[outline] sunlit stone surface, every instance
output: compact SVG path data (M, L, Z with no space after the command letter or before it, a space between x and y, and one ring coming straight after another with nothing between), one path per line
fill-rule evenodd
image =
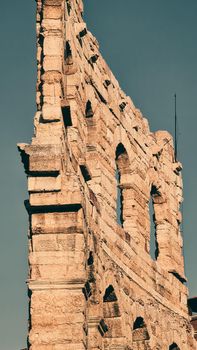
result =
M180 205L182 201L182 191L181 164L175 160L172 136L166 131L150 132L148 122L134 105L131 99L125 95L100 53L98 42L88 30L82 16L83 4L81 0L37 0L37 57L38 69L37 92L37 112L34 120L35 130L31 145L23 144L18 145L28 178L29 201L25 203L29 214L29 281L30 310L28 348L32 350L149 350L194 350L196 345L189 319L187 304L188 289L185 285L184 265L182 253L181 220ZM150 255L151 235L154 241L155 251ZM149 210L150 202L153 207L153 225ZM150 234L151 226L154 232Z

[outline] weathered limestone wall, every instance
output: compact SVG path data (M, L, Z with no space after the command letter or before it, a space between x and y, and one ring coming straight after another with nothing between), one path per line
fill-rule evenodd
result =
M122 90L100 53L98 42L87 29L83 19L83 4L81 0L37 0L37 57L38 69L37 92L37 111L34 122L35 129L31 145L23 144L18 145L28 178L29 201L25 202L29 215L29 281L30 311L28 348L32 350L58 350L159 349L170 349L193 350L196 346L188 316L187 301L182 250L182 238L180 233L182 192L181 164L175 161L172 136L163 130L151 134L147 121ZM153 260L150 255L150 220L149 201L153 201L156 228L157 252ZM121 224L117 224L117 184L121 195ZM114 176L117 168L119 175L119 184Z

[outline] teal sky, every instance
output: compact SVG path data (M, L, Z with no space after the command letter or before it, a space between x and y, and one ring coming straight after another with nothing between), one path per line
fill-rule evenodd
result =
M197 207L197 188L196 184L197 162L197 142L196 138L197 126L197 52L196 38L197 32L197 0L85 0L85 17L89 28L100 42L100 50L126 93L131 96L136 106L140 108L149 121L152 130L163 129L173 132L173 94L177 92L178 104L179 132L179 158L184 166L184 239L185 243L184 250L187 277L191 295L197 295L196 265L197 261L196 251L197 241L196 229ZM0 90L1 124L0 131L1 163L0 181L1 189L0 274L0 350L19 350L26 346L27 312L27 301L25 281L27 277L27 234L28 218L24 208L23 202L27 197L25 174L16 147L16 142L29 142L33 133L33 118L35 111L36 58L35 35L35 2L29 0L3 1L1 5L0 18L0 40L1 44L0 57Z

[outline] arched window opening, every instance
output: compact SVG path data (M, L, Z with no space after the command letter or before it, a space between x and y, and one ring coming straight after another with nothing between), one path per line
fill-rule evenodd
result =
M116 177L117 185L117 198L116 207L117 223L121 226L123 226L123 200L122 189L120 187L120 173L118 169L119 168L116 168L115 177Z
M127 152L125 148L121 142L117 147L116 150L116 159L115 157L116 163L116 170L115 175L117 186L117 192L116 211L117 223L121 226L123 227L124 221L124 192L122 188L121 187L122 184L124 179L124 175L126 175L129 171L129 160Z
M133 331L134 330L141 328L144 328L146 326L144 322L144 319L141 317L137 317L137 318L134 323L133 327Z
M110 286L106 289L103 299L103 307L104 317L107 318L118 317L120 316L120 312L119 308L118 301L116 294L112 285L108 285Z
M88 261L88 266L90 266L94 264L94 258L93 253L94 252L90 251L88 259L87 263Z
M103 299L103 302L113 302L117 301L117 299L114 289L112 285L108 285L110 286L106 289Z
M93 112L92 105L90 100L88 100L86 104L86 108L85 113L86 118L90 118L93 117L94 113Z
M160 195L156 187L157 186L152 185L150 195L149 207L150 223L150 253L151 257L153 260L157 260L159 253L159 248L157 238L156 224L154 206L154 198Z
M122 342L123 332L121 314L118 302L118 298L117 297L113 286L109 285L106 289L104 294L103 297L103 320L101 320L100 324L101 328L105 331L103 335L107 340L107 345L108 343L109 348L113 347L117 341L121 344Z
M70 0L66 0L67 8L68 14L69 16L72 8L70 2Z
M71 65L73 63L72 54L72 53L69 41L66 41L65 49L64 52L64 56L65 64Z
M180 350L180 349L176 343L172 343L174 344L170 345L169 350Z
M150 337L145 323L143 318L138 316L133 325L133 342L141 342L143 345L144 341L151 339L150 338Z

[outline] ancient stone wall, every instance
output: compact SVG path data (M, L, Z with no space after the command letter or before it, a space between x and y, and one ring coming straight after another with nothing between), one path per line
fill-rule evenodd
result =
M23 144L18 145L28 179L29 200L25 203L29 216L29 278L28 282L30 307L28 348L32 350L116 350L169 349L194 350L195 346L187 308L187 289L185 285L184 265L182 253L181 220L180 206L182 198L181 164L175 160L172 137L167 131L150 132L147 121L122 90L100 53L98 42L88 30L83 20L83 4L81 0L37 0L37 57L38 69L37 92L37 111L34 121L35 130L31 145ZM153 203L155 234L155 256L151 257L150 252L151 220L148 203Z

